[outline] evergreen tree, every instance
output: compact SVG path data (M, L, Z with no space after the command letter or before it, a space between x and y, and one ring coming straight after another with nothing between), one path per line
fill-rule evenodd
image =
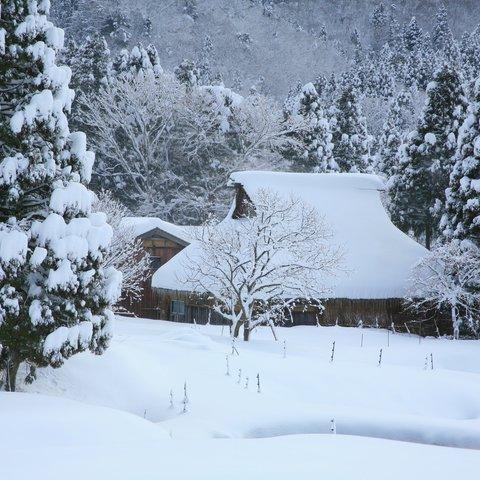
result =
M448 239L470 240L480 247L480 79L478 79L474 88L474 98L469 107L467 117L460 129L454 167L450 178L449 187L446 192L446 210L442 220L442 226L443 235Z
M86 150L86 136L81 132L70 133L66 116L74 95L68 86L71 73L68 67L55 65L55 57L63 42L63 32L46 19L49 7L49 1L23 0L7 0L2 3L0 30L0 319L0 369L3 374L3 388L15 390L18 368L24 362L30 366L29 380L33 380L35 367L50 365L57 368L71 355L88 349L99 354L107 347L111 334L112 313L109 308L119 293L121 276L114 268L102 269L103 258L108 250L112 231L102 213L92 214L90 210L93 195L86 186L90 179L94 155Z
M433 31L432 38L433 44L436 49L442 50L449 41L452 35L448 22L448 16L446 7L443 3L439 8L436 14L436 20Z
M424 238L427 248L430 248L432 241L438 234L438 220L445 197L445 192L453 165L453 156L455 152L458 130L465 116L466 101L458 73L451 66L444 64L436 73L433 81L427 86L427 100L416 130L410 134L407 142L401 153L398 170L390 182L391 211L394 222L405 231L411 231L419 238Z
M443 59L451 63L458 64L460 57L458 47L448 22L448 14L445 5L442 4L436 14L436 20L433 31L432 40L434 50L443 57Z
M464 76L469 93L471 93L476 80L480 74L480 56L478 53L480 50L480 25L478 25L474 31L470 33L465 33L462 37L459 47L463 76Z
M308 82L302 89L297 101L298 108L297 113L302 116L305 120L307 128L300 139L304 149L300 158L296 158L294 168L299 171L308 172L317 172L338 171L338 166L333 158L333 150L332 137L330 123L321 104L320 98L313 84Z
M180 82L190 88L194 86L198 85L201 75L199 70L196 66L195 63L185 58L178 67L176 67L174 71L175 75Z
M107 82L111 72L112 63L110 50L104 37L98 34L87 37L83 43L79 46L73 41L68 42L64 52L62 58L72 71L72 80L70 85L75 91L78 96L81 93L87 94L92 90L96 91Z
M373 44L376 49L380 48L386 40L389 20L387 12L385 6L381 1L375 8L372 14L371 18L371 22L373 29Z
M421 29L418 25L415 17L412 17L410 21L404 28L402 37L403 41L403 46L408 52L412 52L421 48L423 41L423 33Z
M332 129L334 149L333 152L335 161L342 172L364 172L370 169L370 149L371 137L368 135L365 118L363 117L355 88L347 83L347 84L342 90L333 110L334 118L332 121Z
M122 49L113 62L113 75L122 76L135 76L139 74L150 74L154 76L157 76L163 72L158 53L154 45L150 45L145 48L140 42L130 51L126 49Z
M403 90L391 101L386 121L383 127L383 131L380 140L380 146L377 156L376 167L376 171L382 174L387 180L391 178L396 171L398 161L399 149L404 141L414 113L413 103L411 93L407 90Z

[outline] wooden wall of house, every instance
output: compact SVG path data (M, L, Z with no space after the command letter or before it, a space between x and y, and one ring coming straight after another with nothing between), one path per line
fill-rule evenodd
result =
M305 309L299 306L294 310L292 316L293 322L287 322L283 326L311 325L331 326L335 325L346 326L359 326L377 328L390 328L394 325L395 331L416 334L424 336L434 336L452 333L448 316L442 316L433 313L428 315L418 315L405 310L402 299L331 299L324 302L325 310L321 314L317 308L311 308ZM156 290L156 294L164 319L185 323L212 324L226 324L225 319L211 309L211 304L208 298L197 297L185 292L161 291ZM185 315L180 316L170 313L171 300L180 300L186 304Z
M185 247L169 239L159 236L153 236L155 237L141 238L144 247L151 256L151 269L143 284L143 292L141 298L137 300L126 299L121 302L121 306L130 313L141 318L164 319L168 319L169 305L165 303L165 298L152 289L151 282L153 275L158 268L172 258Z
M347 326L356 326L390 328L393 324L396 331L431 336L451 334L451 328L449 318L432 312L425 314L418 314L406 310L402 299L398 298L390 299L331 299L324 302L324 311L320 315L317 309L310 309L305 311L298 307L293 315L293 325L319 325L330 326L334 325Z

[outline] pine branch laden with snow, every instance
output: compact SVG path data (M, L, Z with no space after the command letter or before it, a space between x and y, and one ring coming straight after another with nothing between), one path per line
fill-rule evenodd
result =
M480 250L473 243L466 241L454 241L435 248L416 265L411 279L412 285L407 301L410 308L419 311L427 311L433 308L442 311L449 310L451 318L454 338L459 339L461 326L478 335L480 323Z
M200 252L197 256L188 259L189 265L184 281L191 289L210 292L215 301L215 310L231 322L233 335L238 336L242 326L245 340L249 340L250 332L260 325L269 325L273 327L275 323L289 321L292 309L298 304L298 299L302 299L303 305L310 305L322 310L321 298L325 297L328 289L324 287L326 279L334 275L341 265L342 253L331 246L331 234L327 226L314 209L294 197L285 198L268 190L260 190L256 198L255 211L249 216L237 220L229 219L218 224L211 221L206 222L195 238Z
M480 247L480 78L474 85L474 97L468 109L467 116L459 131L455 162L450 178L449 186L446 192L446 198L445 213L441 222L442 235L448 239L470 240Z
M302 87L298 95L292 99L287 112L288 118L292 118L304 123L304 128L297 131L295 135L300 143L300 146L292 144L288 156L292 157L292 166L294 170L306 172L316 172L314 173L333 171L339 171L339 167L333 157L333 148L331 126L329 117L322 106L322 102L320 96L315 87L312 83L308 83Z
M445 63L435 74L434 80L428 84L426 102L416 129L409 134L405 143L399 150L399 162L395 173L389 182L390 210L394 222L405 231L411 231L419 238L424 238L428 249L439 234L439 225L445 200L445 193L453 166L453 159L457 145L458 136L460 127L465 118L467 104L458 71Z
M145 58L143 63L135 67L127 67L131 62L128 52L124 52L126 59L116 61L113 68L118 70L98 92L80 98L81 124L89 133L99 159L95 174L95 181L113 191L135 214L158 216L185 224L204 220L209 212L221 216L228 202L229 194L225 186L229 175L235 170L270 166L281 161L280 151L285 145L295 142L290 137L291 132L301 128L294 120L285 121L279 107L271 100L257 94L243 97L222 86L199 86L181 83L173 74L157 69L137 47L139 58Z
M108 224L112 227L113 234L109 250L104 259L104 268L113 267L122 274L122 292L119 300L128 299L139 299L143 291L145 280L148 276L150 271L150 258L148 253L145 249L141 240L137 238L135 231L132 226L125 225L124 219L129 215L128 210L107 191L102 191L97 196L92 206L93 212L105 212Z
M101 354L111 338L113 317L110 307L116 300L120 290L121 274L112 267L104 268L103 264L113 234L103 213L91 211L93 195L86 187L90 179L95 154L86 150L86 136L79 132L69 132L67 116L75 93L69 87L70 69L56 64L56 56L63 43L63 32L46 19L51 4L48 0L2 1L1 20L2 37L0 85L0 342L0 365L4 378L3 388L14 390L18 366L26 360L32 366L60 366L70 355L87 349Z

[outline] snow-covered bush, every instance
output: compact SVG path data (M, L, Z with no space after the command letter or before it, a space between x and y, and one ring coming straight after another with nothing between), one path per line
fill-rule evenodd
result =
M269 325L273 327L274 323L288 320L297 300L312 304L321 309L321 298L326 294L325 278L336 272L341 261L341 252L331 245L331 233L316 211L295 197L284 198L275 192L264 190L259 192L250 215L243 218L226 220L218 224L211 221L206 222L195 238L198 254L189 259L188 278L183 279L195 290L210 292L215 302L215 309L232 323L232 335L237 336L243 326L244 340L248 340L252 330L260 325Z
M472 243L468 241L453 241L435 248L431 251L415 266L412 278L412 286L407 300L410 308L420 311L435 309L439 311L449 310L451 318L454 338L458 340L461 327L465 327L475 333L479 333L480 319L480 250Z
M113 230L113 235L109 251L106 255L104 263L105 267L113 266L117 270L122 273L122 294L121 299L139 299L142 293L145 279L150 271L150 258L148 253L143 246L142 240L138 239L133 228L125 224L124 220L128 215L128 210L107 191L102 191L97 196L92 206L93 211L97 211L104 212L107 217L107 221Z
M70 133L67 116L75 93L69 88L70 68L56 65L56 54L63 45L63 32L47 20L49 0L8 0L2 3L0 36L0 196L0 368L3 378L2 386L8 390L15 390L18 368L23 361L32 368L28 379L33 379L35 366L61 366L65 359L78 352L86 350L101 354L107 346L112 333L113 314L109 307L116 302L120 292L121 274L112 267L103 267L113 233L104 213L91 211L93 195L86 187L90 180L94 154L86 150L86 136L81 132Z

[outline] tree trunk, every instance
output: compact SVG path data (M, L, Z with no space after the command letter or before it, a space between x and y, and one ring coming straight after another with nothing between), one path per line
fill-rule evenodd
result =
M425 229L425 245L428 250L432 249L431 248L432 234L432 226L430 222L428 222Z
M16 384L17 374L20 366L20 362L14 357L8 359L6 374L6 391L12 392L16 392Z
M457 310L456 306L452 306L451 309L451 314L453 329L453 337L456 341L457 340L459 339L459 327L460 327L458 318L457 314Z
M244 341L249 341L250 333L250 327L249 322L244 322L244 328L243 333Z
M244 322L242 321L237 321L234 328L233 335L236 338L240 337L239 336L240 329Z

